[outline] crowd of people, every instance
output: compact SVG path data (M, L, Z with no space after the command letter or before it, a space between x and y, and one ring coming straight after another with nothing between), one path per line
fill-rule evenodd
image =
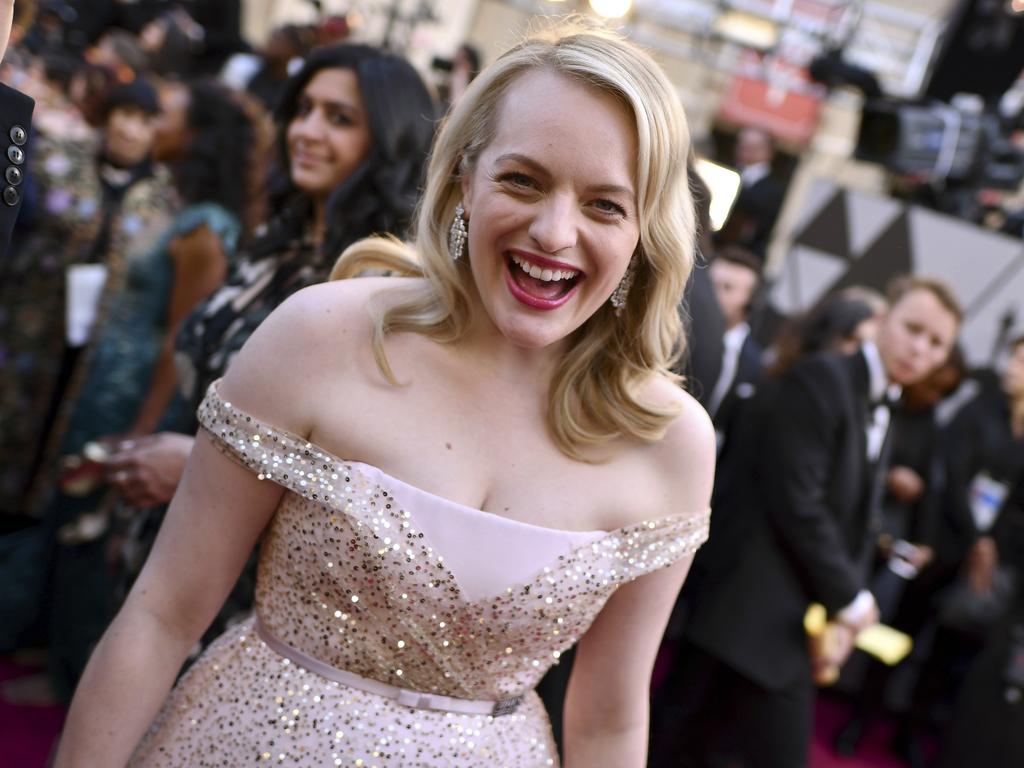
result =
M45 646L46 674L3 684L9 700L54 697L71 706L55 765L229 765L261 759L289 765L749 767L806 767L817 684L852 702L834 749L852 755L875 717L898 720L896 750L913 766L1016 765L1024 722L1024 605L1015 581L1024 564L1024 336L1007 338L999 372L969 369L955 343L963 313L953 289L927 276L903 276L882 292L855 286L829 296L770 336L761 322L764 255L784 193L771 174L771 137L748 129L736 141L743 186L731 220L714 237L679 98L661 68L635 45L597 26L566 21L537 32L448 93L445 103L401 55L345 41L338 21L276 30L256 53L238 35L238 3L161 2L65 4L0 0L0 10L17 15L0 79L35 99L35 114L10 127L6 206L21 209L0 266L0 579L4 584L0 653ZM913 637L913 652L892 668L855 649L859 635L881 621ZM811 604L824 606L825 633L809 633L804 619Z

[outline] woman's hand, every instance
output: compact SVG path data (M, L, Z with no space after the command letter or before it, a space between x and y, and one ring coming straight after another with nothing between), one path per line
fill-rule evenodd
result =
M164 432L133 440L122 441L106 464L108 480L127 504L137 507L150 507L167 503L171 500L182 476L194 440L191 436L169 432Z

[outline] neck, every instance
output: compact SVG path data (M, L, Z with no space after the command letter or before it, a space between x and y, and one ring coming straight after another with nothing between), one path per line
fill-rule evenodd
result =
M551 379L570 342L567 338L543 348L524 348L511 343L493 324L476 291L475 285L470 284L471 314L474 318L466 335L459 341L459 346L474 363L493 377L498 377L505 386L510 386L521 392L536 390L546 396Z
M1011 429L1015 437L1019 438L1024 437L1024 397L1020 397L1009 400L1011 423Z
M326 234L326 199L321 198L317 198L313 200L311 233L314 244L318 247L323 244Z

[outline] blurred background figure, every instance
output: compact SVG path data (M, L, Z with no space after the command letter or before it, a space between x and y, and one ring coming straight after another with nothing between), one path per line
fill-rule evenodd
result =
M104 214L83 264L103 268L90 310L93 319L64 348L62 379L56 383L52 419L34 482L42 521L36 528L44 554L35 565L53 599L47 629L51 678L59 696L69 697L93 644L110 618L110 585L106 554L110 524L110 500L96 452L110 449L120 439L150 432L165 411L174 389L172 354L174 332L192 306L221 283L245 222L254 214L253 198L263 179L253 161L261 155L259 117L221 86L201 83L164 90L165 113L158 117L157 93L140 80L111 93L109 126L99 175ZM68 315L76 316L78 296L72 281ZM60 474L53 472L59 456Z
M775 152L772 136L765 131L755 128L743 128L736 139L734 163L740 174L741 189L728 218L716 236L716 243L720 245L740 245L764 261L768 243L781 209L785 193L785 186L772 175L772 163Z
M253 75L245 84L245 89L262 103L266 109L272 111L277 108L282 94L287 86L291 64L300 62L312 46L312 30L298 25L287 25L274 30L261 50L259 67Z
M444 108L449 109L456 104L466 89L482 68L482 61L480 52L476 47L468 43L463 43L456 50L451 58L435 57L431 63L438 95Z
M0 317L0 342L5 358L19 362L0 379L0 454L3 458L0 509L11 515L30 512L29 492L60 405L90 330L82 326L70 339L65 327L69 311L94 317L100 305L99 295L69 310L66 297L66 272L75 265L90 265L83 274L98 275L108 269L121 274L126 254L145 251L169 222L174 203L169 174L153 164L151 157L159 105L154 89L141 81L115 89L105 101L103 128L96 137L61 96L52 103L62 117L52 122L44 101L38 124L38 152L30 167L36 200L32 201L33 225L15 244L13 253L3 266L4 279L0 284L0 302L6 311Z
M724 349L721 370L706 406L715 424L720 458L732 427L732 423L741 409L741 402L753 396L762 372L763 349L751 335L750 314L761 280L761 262L754 254L738 246L726 246L716 251L709 272L715 295L725 319L726 329L723 338Z
M270 217L258 229L224 283L186 318L176 339L177 403L174 413L163 418L158 433L122 445L106 466L109 479L130 511L118 537L119 557L115 599L122 600L142 567L181 476L198 426L195 411L211 383L222 376L251 334L278 305L298 290L326 279L338 255L355 240L377 231L403 235L410 224L434 129L436 105L419 75L406 60L368 46L342 44L316 49L286 87L277 111L277 177L271 192ZM208 641L252 609L255 570L254 556L205 637Z
M799 360L808 355L828 351L850 354L857 350L864 342L874 340L879 321L888 308L885 298L876 291L855 285L838 293L825 296L819 303L800 316L792 320L781 329L768 356L770 374L775 377L782 376Z
M942 427L937 416L937 406L957 389L968 373L961 352L955 348L948 361L922 382L905 388L900 408L893 411L891 465L887 474L870 587L879 605L881 620L918 639L914 654L894 670L857 650L844 668L837 687L852 701L852 715L836 736L835 749L839 754L854 755L872 719L890 715L901 725L893 746L911 766L919 766L924 752L912 733L911 698L925 650L926 636L921 633L933 613L935 589L934 545L946 479L940 450ZM915 701L918 706L928 706L927 702Z

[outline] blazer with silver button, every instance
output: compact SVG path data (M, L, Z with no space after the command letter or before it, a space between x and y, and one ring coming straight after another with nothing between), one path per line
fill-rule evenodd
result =
M0 168L3 174L0 180L0 259L4 255L23 199L23 186L30 147L30 126L34 103L30 97L0 83L0 152Z

